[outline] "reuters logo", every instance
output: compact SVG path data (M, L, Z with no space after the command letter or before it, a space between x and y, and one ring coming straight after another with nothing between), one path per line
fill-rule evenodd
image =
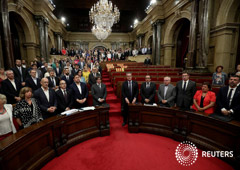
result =
M178 145L176 149L175 154L177 160L181 165L185 166L189 166L193 165L196 161L198 157L198 152L197 148L192 142L188 141L184 141Z

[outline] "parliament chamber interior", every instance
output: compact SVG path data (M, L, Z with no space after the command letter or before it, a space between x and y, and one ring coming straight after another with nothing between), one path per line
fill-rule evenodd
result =
M240 0L80 0L0 0L0 170L24 170L28 169L57 170L61 169L70 170L214 170L240 170Z

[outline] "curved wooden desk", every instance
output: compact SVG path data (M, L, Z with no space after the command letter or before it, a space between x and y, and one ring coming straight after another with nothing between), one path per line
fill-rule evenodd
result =
M134 133L143 132L155 134L168 137L181 142L185 140L191 141L199 148L205 151L234 151L234 157L230 158L222 159L234 166L240 166L239 157L240 159L240 122L237 121L225 122L197 113L179 110L177 109L149 106L144 106L141 104L135 104L137 105L129 104L129 124L128 128L129 132Z
M65 152L71 147L81 142L95 137L102 136L110 135L109 118L109 108L103 107L99 107L93 111L79 112L69 116L58 116L52 117L39 123L35 124L12 135L0 142L0 170L33 169L39 169L49 161Z

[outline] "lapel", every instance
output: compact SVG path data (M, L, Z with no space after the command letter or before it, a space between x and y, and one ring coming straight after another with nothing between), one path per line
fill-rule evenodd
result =
M60 90L61 99L64 99L61 101L64 101L62 102L66 104L65 98L61 89ZM68 98L68 94L69 94L67 90L66 89L67 95Z
M37 87L38 83L38 78L37 81L37 85L35 84L31 76L30 80L32 84L36 87Z
M164 84L162 85L160 85L161 90L160 88L161 92L161 94L159 94L163 97L161 98L164 98L164 94L165 86Z
M75 92L79 93L77 94L81 96L80 92L75 82L74 83ZM81 89L82 91L82 83L80 83Z
M16 92L16 90L12 84L9 79L7 79L8 83L12 89ZM14 80L15 82L16 88L18 88L16 82L16 80Z
M49 102L42 88L41 89L42 97L43 95L45 99L49 104L50 102L50 90L49 93Z
M170 93L171 88L172 88L170 84L169 83L168 88L166 94L165 98L166 97L167 99Z

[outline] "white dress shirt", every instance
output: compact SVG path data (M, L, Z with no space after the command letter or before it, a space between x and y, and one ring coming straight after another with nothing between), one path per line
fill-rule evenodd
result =
M186 81L186 86L184 90L186 90L189 82L189 80ZM183 90L184 86L185 81L181 81L183 82L182 84L182 88Z
M42 87L41 87L49 103L50 99L49 94L49 89L46 90Z
M16 82L15 84L15 79L11 80L9 78L9 80L17 92Z
M80 84L76 84L79 90L80 94L82 94L81 84L80 86Z

